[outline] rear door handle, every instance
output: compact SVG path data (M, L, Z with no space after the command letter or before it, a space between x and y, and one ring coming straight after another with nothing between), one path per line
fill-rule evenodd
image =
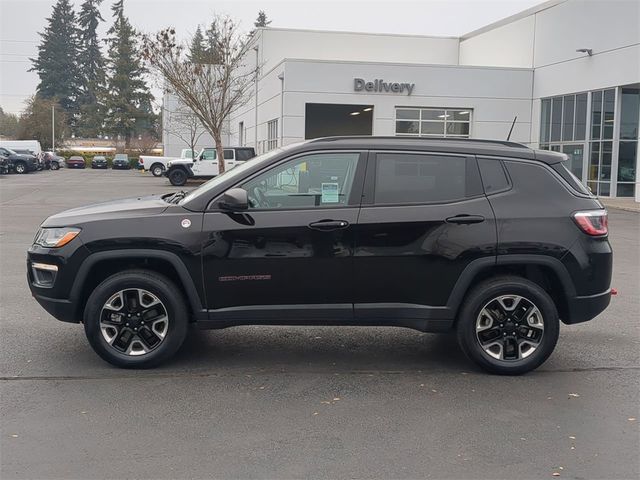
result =
M472 215L462 214L446 218L445 220L447 223L462 224L472 224L484 222L485 218L480 215Z
M342 220L332 220L322 220L310 223L308 226L312 229L324 231L330 231L347 228L349 226L349 222Z

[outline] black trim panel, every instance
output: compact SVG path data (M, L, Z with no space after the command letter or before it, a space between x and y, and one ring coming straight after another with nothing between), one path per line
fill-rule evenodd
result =
M153 258L167 261L174 267L187 294L189 303L192 309L195 319L205 318L206 316L195 285L185 265L176 254L161 250L131 249L113 250L94 253L88 256L80 267L72 287L70 299L72 303L77 305L79 301L79 297L82 290L81 286L85 281L92 267L100 261L111 259L136 258L136 259Z

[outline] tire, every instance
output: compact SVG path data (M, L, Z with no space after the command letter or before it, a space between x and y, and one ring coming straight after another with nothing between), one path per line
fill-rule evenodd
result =
M179 288L167 278L154 272L145 270L129 270L111 276L96 287L87 300L84 312L84 327L87 338L94 351L104 360L118 367L125 368L151 368L168 360L176 353L184 341L188 328L188 310Z
M539 285L518 276L501 276L483 281L468 294L458 314L457 327L457 336L460 347L468 357L482 368L490 373L506 375L518 375L534 370L547 360L556 346L559 334L559 321L557 309L552 299Z
M58 170L59 168L59 166L57 162L52 162L51 165L51 170Z
M153 164L150 170L151 172L154 177L161 177L163 174L165 169L164 168L161 164Z
M187 180L187 175L184 170L180 168L176 168L169 172L168 176L170 183L174 186L184 186Z
M28 173L28 170L26 164L23 162L16 162L14 168L16 173L19 174L24 174Z

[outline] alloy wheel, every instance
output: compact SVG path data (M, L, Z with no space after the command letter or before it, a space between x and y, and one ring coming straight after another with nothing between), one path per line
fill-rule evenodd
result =
M485 354L495 359L505 361L515 361L524 359L533 354L540 345L544 334L544 319L539 309L531 300L519 295L502 295L487 302L476 318L476 337Z
M100 329L105 342L121 354L133 356L145 355L159 347L165 339L168 331L169 323L168 311L160 299L149 291L138 288L119 290L105 302L100 314Z
M25 167L22 163L18 163L20 164L17 164L15 168L16 168L16 172L19 174L21 174L25 173L26 168Z
M152 173L154 176L158 177L162 175L163 169L162 167L158 166L157 166L153 168Z

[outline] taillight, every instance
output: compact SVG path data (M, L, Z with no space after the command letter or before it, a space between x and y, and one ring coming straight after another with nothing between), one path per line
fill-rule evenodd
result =
M582 211L574 213L573 217L576 223L583 232L591 236L603 236L608 234L608 216L606 210L591 210L589 211Z

